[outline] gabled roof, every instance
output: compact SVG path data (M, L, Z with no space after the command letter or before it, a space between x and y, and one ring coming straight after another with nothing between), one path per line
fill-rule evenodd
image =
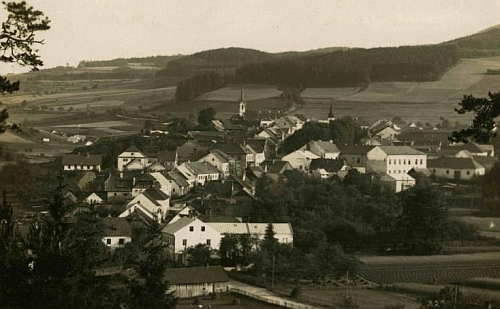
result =
M265 149L266 140L264 139L248 139L245 141L247 146L251 147L251 149L257 153L263 153Z
M311 146L310 144L311 148L313 145L324 150L326 154L327 153L339 153L340 151L338 147L334 144L332 142L326 141L312 141L310 142Z
M212 149L211 151L210 149L210 153L216 157L219 161L223 163L227 163L233 161L234 161L233 158L219 149Z
M267 168L267 173L281 174L282 173L286 170L287 164L289 169L293 169L288 161L274 160L273 161L269 160L266 160L261 163L261 168L265 170L266 166Z
M174 182L180 187L189 187L189 184L184 177L184 176L175 170L168 172L165 176L166 179Z
M483 144L478 144L473 142L469 142L471 143L452 145L454 146L446 146L442 148L445 149L451 149L466 150L473 154L478 153L483 153L485 152L489 154L489 153L493 152L494 149L493 145Z
M178 268L167 268L164 273L165 278L169 284L173 285L184 284L198 284L207 283L228 282L229 279L223 268L220 266L204 266L200 267Z
M337 172L343 168L345 164L344 160L342 159L326 159L320 158L318 159L313 159L311 162L310 168L308 168L312 171L318 169L323 169L328 172Z
M206 174L217 174L220 172L215 167L205 162L186 162L188 163L184 163L195 175Z
M409 146L376 146L383 151L388 155L424 155L424 153L413 148Z
M132 228L128 221L124 218L116 217L106 217L101 219L104 226L104 236L112 237L127 236L132 237Z
M131 146L124 151L125 152L139 152L143 153L134 145Z
M172 235L194 222L194 221L198 220L200 220L196 218L184 217L171 224L167 224L162 230L162 233Z
M339 151L340 149L341 154L366 154L374 148L377 146L363 145L338 145Z
M155 188L156 187L152 187L142 192L141 194L145 195L146 197L152 201L156 202L157 201L161 201L166 200L170 198L168 194L165 193L159 189Z
M455 147L453 148L448 148L442 149L436 152L436 156L439 157L455 157L458 153L463 151L467 156L472 157L472 154L467 150L457 148L459 147Z
M62 157L62 165L89 165L93 166L100 165L102 164L102 160L101 155L87 155L85 156L77 154L64 154Z
M484 167L471 158L457 158L445 157L441 157L436 159L430 160L427 161L427 168L439 168L460 169L468 169L472 170L479 169Z
M131 192L133 185L133 181L132 179L124 178L120 178L119 176L110 174L108 178L105 182L105 191L110 192Z
M211 149L218 149L231 156L238 155L246 155L246 153L244 149L238 144L234 142L227 142L229 143L219 144L214 144Z

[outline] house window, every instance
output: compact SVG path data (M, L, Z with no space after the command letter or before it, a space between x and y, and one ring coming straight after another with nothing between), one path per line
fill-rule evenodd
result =
M421 158L420 160L420 164L422 165L423 164L423 160Z
M446 170L446 174L449 174L449 170Z
M187 246L187 239L183 239L182 244L184 245L182 246Z
M399 159L399 164L401 164L401 159Z
M205 226L201 226L201 231L204 232L205 230Z
M192 226L189 227L190 232L193 232L194 231L194 227Z
M436 169L433 169L433 173L436 173Z
M403 164L406 164L406 159L404 159L403 162Z
M109 237L107 240L106 238L106 243L107 245L111 245L111 240Z
M134 156L134 153L132 151L131 156Z
M470 171L466 171L466 174L469 175L470 175Z
M418 159L415 159L415 165L419 164L418 163Z
M389 160L389 164L393 164L391 163L392 161L390 158Z
M360 161L360 158L357 158L357 162L359 165Z
M211 244L211 239L207 239L206 242L206 243L209 247Z
M114 193L114 196L117 196L117 193Z
M125 239L124 238L120 238L119 240L119 244L122 245L126 244L125 243Z
M129 160L125 158L124 160L123 158L123 162L127 162Z

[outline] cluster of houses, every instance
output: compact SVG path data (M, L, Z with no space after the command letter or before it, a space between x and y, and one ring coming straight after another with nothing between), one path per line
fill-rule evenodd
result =
M218 250L222 238L229 235L247 235L263 240L268 223L250 223L251 204L255 197L257 182L264 177L286 181L287 172L295 170L316 178L327 180L336 177L341 179L354 169L396 193L413 187L421 176L467 181L484 174L497 160L492 146L472 143L449 145L446 134L436 131L415 130L411 127L404 130L387 120L380 120L371 125L361 125L369 134L359 145L336 145L331 141L313 140L293 152L278 156L278 149L282 142L310 120L300 115L283 115L271 121L258 117L246 111L246 103L242 90L238 117L231 122L213 120L214 131L192 131L187 134L189 139L173 151L159 151L154 154L147 154L132 145L116 157L116 167L103 171L101 155L67 154L62 157L62 167L64 171L85 171L103 175L101 185L96 190L85 195L83 202L97 206L111 203L123 205L123 209L117 217L104 219L106 233L103 242L112 249L132 241L132 227L136 225L151 225L154 221L161 225L161 240L173 258L185 261L187 248L202 244ZM293 230L290 223L271 223L279 243L293 244ZM249 128L259 128L252 138L248 137ZM322 122L335 121L331 107L328 119ZM210 289L217 290L215 283ZM203 286L204 292L210 287Z

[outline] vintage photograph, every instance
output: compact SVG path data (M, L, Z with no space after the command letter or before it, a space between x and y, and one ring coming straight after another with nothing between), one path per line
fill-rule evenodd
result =
M235 0L25 0L11 0L0 3L0 309L168 309L215 308L368 309L500 309L500 136L496 136L500 115L500 0L377 0Z

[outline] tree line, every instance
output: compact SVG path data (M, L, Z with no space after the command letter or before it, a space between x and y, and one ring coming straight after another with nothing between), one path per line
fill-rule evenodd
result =
M109 60L83 60L79 62L78 66L79 68L86 67L98 67L115 66L122 67L127 66L131 63L141 63L141 64L154 66L162 68L166 67L169 62L182 57L181 55L175 55L171 56L158 56L140 57L124 58L120 58Z
M218 72L212 71L214 72L210 72L196 75L183 80L177 84L177 87L175 95L177 102L181 102L188 101L204 93L212 91L221 88L225 86L227 81L227 75L224 75Z
M428 46L409 46L385 48L361 49L354 49L339 51L318 55L278 59L274 60L243 64L236 72L236 78L245 82L300 86L307 87L339 87L367 85L371 82L396 81L432 81L437 80L451 67L458 62L458 51L456 46L448 45L430 45Z

